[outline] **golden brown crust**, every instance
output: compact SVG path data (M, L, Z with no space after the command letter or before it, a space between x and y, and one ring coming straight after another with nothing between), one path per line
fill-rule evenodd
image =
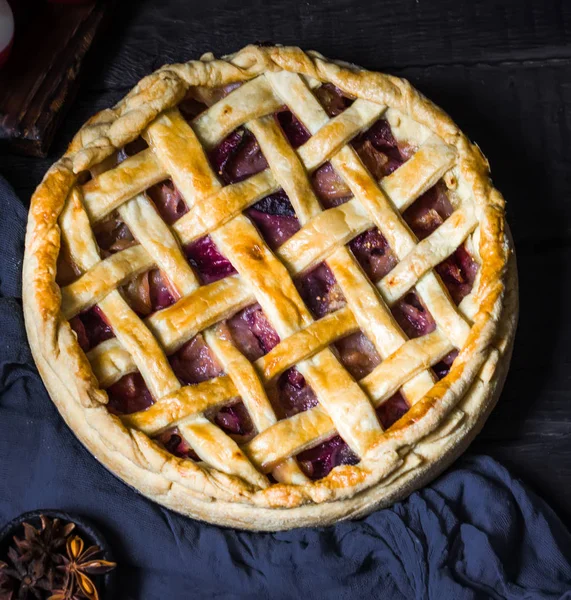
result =
M165 66L144 79L116 106L94 116L78 133L65 156L50 169L33 197L29 216L23 277L24 307L29 339L36 362L54 402L77 436L104 465L144 494L173 509L207 521L251 529L283 529L361 515L409 493L438 472L464 449L483 423L499 393L509 359L517 314L517 284L514 261L505 275L511 248L506 232L503 198L490 182L487 162L477 147L470 143L448 116L404 80L327 60L318 54L294 48L249 46L236 54L219 60L207 55L200 61ZM79 174L99 163L140 135L154 121L146 136L161 162L150 151L84 186L86 212L97 220L166 175L162 166L176 160L176 153L163 142L170 126L186 133L185 149L196 154L200 145L174 109L190 86L216 86L253 79L264 72L271 84L251 85L248 98L256 96L260 114L247 113L257 136L262 146L267 139L271 172L249 181L219 191L220 217L215 210L172 229L186 242L217 227L216 240L224 246L226 235L244 239L248 226L232 216L279 186L286 188L303 225L322 218L304 179L304 169L330 159L378 225L394 216L349 148L338 149L351 137L354 123L364 126L389 106L389 120L409 119L434 135L423 140L431 154L416 153L417 175L426 167L426 176L412 177L411 167L384 180L379 188L405 208L407 188L418 195L449 169L469 192L475 205L470 210L456 210L463 228L460 241L477 226L480 273L471 303L478 308L470 318L450 307L442 308L442 286L432 273L421 278L436 262L420 246L407 259L411 264L401 279L391 278L378 286L378 293L389 303L416 282L431 303L428 307L447 338L434 340L443 353L448 339L462 348L448 375L434 386L419 362L415 388L408 382L415 405L386 432L376 431L364 394L336 368L336 360L324 346L332 338L325 329L303 353L301 371L316 387L322 406L290 419L293 428L298 418L312 443L338 429L363 459L357 467L338 466L324 479L311 483L286 460L282 483L268 486L264 475L283 461L256 437L244 451L226 441L198 415L184 421L185 432L212 458L208 448L221 443L232 456L233 471L222 460L207 466L175 458L131 426L142 419L141 428L149 427L143 416L119 420L103 406L107 400L62 311L69 317L84 307L69 285L63 295L55 280L60 244L60 218ZM351 113L321 128L336 131L337 142L328 147L329 134L314 142L322 154L300 152L300 163L287 147L272 157L269 149L281 147L280 133L262 117L276 108L275 90L288 78L282 70L317 81L330 82L357 99ZM291 304L295 291L289 290L283 303L274 300L281 291L262 279L254 287L259 302L268 287L266 310L284 338L293 334L306 344L311 328L320 331L302 304ZM351 270L351 259L337 243L329 262L340 276L348 268L350 287L360 292L349 305L357 323L374 340L379 321L366 314L363 302L370 290ZM211 144L213 118L220 136L242 122L240 105L232 116L221 102L218 115L211 111L194 130L202 144ZM175 404L163 410L179 411L209 403L201 395L187 399L167 372L156 381ZM217 187L205 166L199 173L179 171L177 185L200 197ZM252 369L249 401L266 431L284 425L261 417L268 401ZM204 287L194 291L193 273L186 271L173 241L170 264L185 294L204 294ZM162 314L146 326L171 350L181 343ZM391 243L402 260L413 246L396 219ZM257 256L249 256L252 245L245 246L241 260L249 283L264 253L261 239ZM326 118L307 100L301 120L315 134ZM338 240L364 229L369 217L355 214L355 223L338 224ZM251 291L229 281L221 283L242 307L252 299ZM390 347L380 338L376 347L384 359L406 346L397 336ZM290 272L297 270L294 238L281 250ZM102 297L110 290L90 280L90 269L103 269L100 262L86 265L84 279ZM268 355L257 368L271 372L284 369ZM227 315L221 302L199 330ZM118 259L108 260L117 283L126 275ZM106 196L104 187L113 177L125 179L124 185L108 184L122 195ZM345 405L349 401L361 411L358 418L348 421ZM220 357L229 366L236 357L219 342ZM306 94L297 76L287 93ZM273 354L283 363L290 337ZM115 380L123 373L119 371L99 374L99 379ZM353 328L353 316L342 313L344 329ZM282 155L294 166L290 184ZM144 173L139 186L132 187L134 172ZM131 211L144 210L134 199L128 201ZM284 268L268 254L270 269ZM326 363L331 381L319 374ZM317 237L313 241L325 247L327 240ZM220 380L204 388L220 389ZM227 395L232 379L219 393ZM212 330L212 347L219 333ZM335 388L346 390L335 397ZM114 369L122 360L112 360Z

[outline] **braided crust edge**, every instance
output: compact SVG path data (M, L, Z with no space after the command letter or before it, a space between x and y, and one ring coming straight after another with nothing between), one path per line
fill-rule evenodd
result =
M506 287L506 266L512 248L505 231L504 200L489 180L489 165L477 147L470 143L450 118L403 79L328 60L316 52L306 52L294 47L247 47L235 54L219 60L208 54L199 61L168 65L141 80L130 93L114 107L98 113L79 130L65 155L51 167L33 196L30 209L23 274L24 306L28 334L35 360L55 404L78 437L98 459L122 479L155 500L181 512L223 524L256 529L279 529L296 526L296 510L319 509L304 524L324 522L327 511L339 518L357 511L340 507L372 490L394 487L409 470L418 471L410 457L416 456L422 463L420 446L440 443L429 439L447 426L446 419L460 406L465 416L441 440L439 454L444 456L447 444L456 436L465 441L484 419L507 362L517 316L517 280L511 276L510 299L503 318L510 326L499 330ZM68 322L60 315L61 295L55 280L60 243L58 220L67 196L81 172L98 163L136 137L160 113L180 102L189 86L218 86L251 79L263 72L284 69L333 84L346 93L398 109L435 132L457 150L457 167L470 186L479 212L481 272L478 294L480 305L467 341L449 373L388 432L378 450L374 467L340 466L322 480L299 486L280 484L258 491L240 479L171 456L138 431L129 430L105 409L106 394L102 392ZM254 525L238 516L255 506L261 521ZM486 367L497 372L484 384L477 376ZM480 383L479 402L467 403ZM262 517L259 508L267 508L273 516ZM298 507L295 511L271 510Z

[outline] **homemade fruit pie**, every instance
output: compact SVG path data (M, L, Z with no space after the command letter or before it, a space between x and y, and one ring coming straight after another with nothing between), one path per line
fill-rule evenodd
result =
M288 47L250 46L233 55L165 66L141 81L122 101L92 118L78 133L66 154L48 172L31 201L24 269L24 304L28 334L36 362L52 398L70 427L98 460L145 495L170 508L210 522L250 529L276 530L358 516L403 497L443 470L469 444L495 403L506 373L517 314L517 283L501 194L491 186L486 160L449 118L405 81Z

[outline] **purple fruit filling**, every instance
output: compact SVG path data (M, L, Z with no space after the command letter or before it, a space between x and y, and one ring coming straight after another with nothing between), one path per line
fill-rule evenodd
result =
M217 146L210 152L210 159L214 169L226 184L236 183L266 169L268 165L255 137L247 130L240 128L231 133Z
M298 413L303 412L317 405L318 403L317 397L300 372L294 368L290 368L280 376L277 383L279 407L284 417L288 418Z
M228 259L222 255L212 240L210 236L205 236L185 246L184 251L190 263L197 271L203 284L209 284L236 273L236 271Z
M186 343L175 353L169 357L169 361L174 372L183 385L187 385L199 383L221 375L223 371L221 367L209 348L206 344L202 335L199 334Z
M122 377L122 378L107 389L109 400L107 406L110 412L114 414L129 414L142 411L150 407L154 401L140 373L132 373Z
M226 322L234 341L239 350L252 362L266 354L276 346L280 340L279 336L269 322L262 310L259 304L254 304L237 313Z
M158 269L153 269L137 276L123 287L123 292L130 306L140 316L145 316L174 304L179 295L172 287L167 277Z
M393 305L392 312L394 317L406 335L411 339L426 335L435 330L436 326L434 319L419 297L415 292L410 292Z
M196 461L200 460L198 456L180 433L177 427L173 427L163 432L155 439L164 446L167 451L180 458L190 459Z
M392 426L397 421L407 412L410 407L400 392L397 392L391 397L377 408L377 415L381 424L385 430Z
M377 282L390 272L399 262L389 246L387 241L376 227L364 232L355 238L350 242L349 246L355 257L365 272L372 282Z
M300 121L296 117L293 113L288 110L284 110L276 113L276 117L285 135L293 148L297 148L305 143L311 137L310 134Z
M297 288L302 298L314 317L318 319L331 312L343 307L346 303L342 292L335 279L334 275L325 263L321 263L310 271L299 276L296 281Z
M179 190L171 180L167 180L157 184L148 189L147 193L152 200L163 220L170 225L177 221L181 217L188 212L188 208Z
M78 341L82 349L86 352L106 340L114 337L114 333L103 312L97 305L70 319L70 325L77 335Z
M300 225L293 208L286 193L281 190L264 198L245 211L257 227L272 250L274 250L280 246L300 229Z
M334 345L337 350L341 362L354 379L359 380L367 376L374 368L380 364L381 359L373 345L367 337L360 331L358 331L345 337L338 341Z
M349 447L339 435L338 435L310 449L300 453L296 457L301 468L310 479L317 480L327 476L334 467L341 465L354 465L358 463L360 459Z

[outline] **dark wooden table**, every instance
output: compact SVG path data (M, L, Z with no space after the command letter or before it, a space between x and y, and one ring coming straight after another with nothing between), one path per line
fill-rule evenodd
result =
M176 0L120 2L106 39L91 51L77 98L57 136L48 160L0 155L0 169L26 203L48 166L63 152L72 135L91 114L117 101L143 76L165 63L197 58L204 52L229 53L255 40L292 44L405 77L446 110L489 157L495 182L508 201L508 218L516 241L520 278L521 313L512 366L501 400L472 448L498 458L552 504L568 524L571 520L571 353L568 345L571 338L571 234L571 3L560 0L498 2L493 0L473 2L413 0L332 0L321 3L292 0L194 1Z

